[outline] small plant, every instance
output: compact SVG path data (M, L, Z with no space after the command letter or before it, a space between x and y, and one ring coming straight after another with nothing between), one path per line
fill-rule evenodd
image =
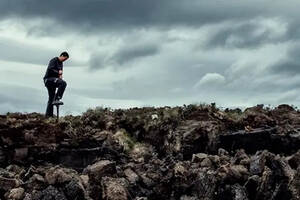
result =
M89 125L96 128L101 128L101 129L105 128L106 123L105 120L105 116L108 109L109 108L103 108L102 106L98 106L94 108L88 108L83 114L82 112L81 120L82 120L84 125Z
M129 153L134 147L138 142L136 139L137 138L132 137L125 129L122 129L118 131L114 136L118 141L121 146L123 146L124 151L126 154L130 154Z
M239 120L243 115L243 113L241 109L240 108L230 109L226 108L224 112L228 117L235 120Z

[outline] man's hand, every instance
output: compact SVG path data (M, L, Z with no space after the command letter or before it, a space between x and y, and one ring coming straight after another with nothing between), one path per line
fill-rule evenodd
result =
M62 75L63 71L61 70L59 70L59 78L62 79Z

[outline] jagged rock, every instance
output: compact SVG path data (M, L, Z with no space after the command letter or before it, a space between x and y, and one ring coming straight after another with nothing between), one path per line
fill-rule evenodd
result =
M89 176L87 175L80 175L80 178L82 183L85 188L87 188L89 181Z
M88 174L89 178L89 181L95 182L99 182L103 176L112 175L116 173L116 164L114 161L106 160L102 160L88 166L84 169L83 173L84 173Z
M300 167L298 167L294 177L293 178L289 183L288 186L289 190L291 193L292 199L295 200L299 200L300 198Z
M152 155L153 149L151 145L143 144L137 143L139 144L134 145L133 149L131 150L130 155L133 159L135 162L139 162L139 163L147 161Z
M220 162L221 165L225 165L230 162L230 159L229 154L225 149L221 148L218 149L218 154Z
M236 200L248 200L247 193L245 189L245 188L238 184L234 184L232 187L232 196L233 198L231 199Z
M98 199L101 198L102 194L102 189L100 184L101 184L102 177L111 175L110 176L114 175L117 171L116 168L116 164L114 161L106 160L100 160L100 161L88 166L83 170L83 174L87 174L88 176L88 184L87 191L90 197L94 199Z
M220 140L219 147L223 148L230 151L238 149L244 149L246 153L254 153L259 150L268 149L273 149L272 143L271 140L271 134L276 134L276 128L272 128L266 129L259 128L249 132L243 130L229 134L221 134L220 136Z
M209 158L205 158L201 161L200 166L203 167L211 167L212 165L212 163L210 159Z
M102 199L107 200L125 200L129 199L129 195L128 191L126 187L128 187L128 184L124 178L119 178L103 177L101 183L101 184L103 188L103 192Z
M14 188L7 193L5 194L5 198L11 200L20 200L24 198L24 194L25 190L23 188L19 187L20 188Z
M244 149L241 149L237 151L232 161L234 165L235 164L238 164L247 165L245 166L249 165L250 161L250 160L249 156L245 153Z
M33 166L31 165L27 170L23 170L26 172L21 175L22 179L26 181L27 180L32 176L33 176L33 174L37 173L37 169Z
M192 157L192 162L202 162L202 160L208 157L208 155L204 153L196 153L198 154L193 154Z
M278 176L284 179L286 178L290 182L293 178L295 173L290 166L286 160L282 157L278 155L277 156L276 155L272 161L271 159L272 164L271 165L271 169L275 172L276 176Z
M44 189L46 190L39 191L35 193L31 196L32 200L48 199L55 200L67 200L67 199L63 192L59 191L58 189L51 185Z
M291 106L286 104L282 104L278 106L277 109L283 111L287 112L285 111L289 112L294 111L296 110Z
M25 196L23 200L32 200L32 194L26 193L25 192Z
M177 177L184 177L186 178L187 173L188 175L188 170L184 165L184 163L180 162L179 162L175 164L174 169L174 176Z
M268 190L271 189L270 185L271 185L273 181L272 178L272 171L266 166L262 174L261 179L261 183L257 189L257 193L256 198L259 199L270 199L273 192Z
M73 200L80 200L84 199L85 195L85 191L84 187L80 182L75 180L76 179L72 179L69 183L65 185L63 189L64 193L68 199Z
M112 135L112 133L108 131L104 130L103 131L99 131L94 134L93 133L93 138L97 139L95 140L98 141L103 141L107 139L109 135Z
M215 148L216 137L217 133L221 130L217 122L213 121L197 121L189 120L178 129L183 132L182 141L182 146L181 150L183 154L184 159L191 159L193 154L200 152L204 152L209 150L213 151L216 147Z
M146 197L137 197L133 200L148 200L148 198Z
M27 191L32 192L34 190L41 190L46 188L47 184L43 176L42 176L38 174L34 174L33 176L29 178L29 180L25 182L25 186L27 190Z
M265 126L271 126L271 127L275 125L276 121L270 116L269 115L268 111L263 108L264 105L261 104L253 107L247 108L244 111L241 119L244 125L244 126L249 125L250 127L257 128Z
M56 184L63 183L71 181L72 177L72 176L65 172L66 169L61 168L57 166L55 167L53 167L48 170L45 175L45 179L47 182L47 183L52 185Z
M10 165L6 167L6 170L10 172L12 172L16 174L20 174L24 172L24 169L21 167L17 165Z
M20 187L24 189L23 196L24 200L53 199L67 200L120 199L152 200L160 199L181 200L204 199L221 199L225 200L234 199L265 200L274 199L299 199L300 171L299 165L300 131L300 112L292 107L285 105L281 105L274 109L268 109L260 105L242 111L238 109L223 111L214 105L190 105L185 107L142 108L120 109L112 111L100 108L89 111L80 116L67 116L61 117L59 122L49 119L45 119L41 114L33 113L29 114L13 113L5 115L0 115L0 166L6 169L0 169L0 199L7 199L11 192Z
M216 168L220 167L221 163L220 157L217 155L209 155L208 157L212 163L214 167L215 168Z
M218 155L221 156L228 156L229 154L227 150L226 152L226 150L222 148L218 148Z
M249 170L251 174L254 174L261 175L263 171L265 166L266 158L268 156L268 152L266 151L259 151L253 156L251 156L250 163L250 168Z
M216 195L218 197L215 199L233 200L248 200L247 192L245 188L239 184L238 183L234 183L236 184L230 185L227 184L222 187L218 188L218 191Z
M180 197L180 200L198 200L198 197L192 196L190 196L184 195Z
M223 155L223 156L218 157L220 158L220 163L221 165L225 165L229 163L230 163L230 157L228 156Z
M140 176L143 183L144 184L148 187L149 187L149 188L154 186L155 184L155 182L150 178L146 176L148 175L144 174L139 174L139 176Z
M0 176L0 188L6 191L11 190L13 188L19 187L21 183L21 181L15 178L8 178Z
M210 171L210 170L208 171L204 171L197 174L197 178L195 182L193 182L193 190L194 190L196 195L198 198L199 199L213 199L215 195L216 185L217 180L215 175L216 175L214 171Z
M247 180L249 175L248 169L246 167L242 165L233 165L228 164L221 166L218 170L218 176L225 181L227 181L231 183L240 182L238 181L243 181L243 182Z
M130 168L128 168L124 170L124 173L128 181L132 184L136 184L137 181L139 181L139 176Z
M291 156L287 157L287 160L289 164L293 169L297 169L300 165L300 149L299 151Z
M270 161L271 163L270 168L266 166L262 175L261 182L258 188L256 198L259 199L265 200L270 199L281 199L285 198L288 199L292 199L292 193L290 189L288 188L288 184L292 179L294 177L290 177L291 174L289 172L289 167L286 167L286 163L283 162L281 158L277 156L272 160Z

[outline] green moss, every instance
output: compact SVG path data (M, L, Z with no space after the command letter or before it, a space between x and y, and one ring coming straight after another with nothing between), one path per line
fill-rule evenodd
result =
M139 143L136 139L137 138L132 137L129 133L124 130L122 131L123 133L124 138L123 136L124 141L126 144L128 148L125 148L125 153L128 154L129 154L130 150L131 152L132 150L133 149L135 145Z
M127 140L128 144L131 150L133 147L137 142L137 140L133 137L130 136L129 133L125 132L124 134Z
M237 110L233 110L225 112L226 115L230 118L234 120L240 120L244 115L242 111L239 109L235 109Z

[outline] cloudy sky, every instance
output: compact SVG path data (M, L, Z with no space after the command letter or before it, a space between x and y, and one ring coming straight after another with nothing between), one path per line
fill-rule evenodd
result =
M247 0L243 1L233 0L71 0L56 0L46 1L30 0L0 0L0 113L13 112L36 112L45 113L48 95L42 79L45 73L49 60L64 51L68 51L71 58L64 63L64 73L63 77L67 84L63 100L65 104L61 111L62 115L71 114L80 114L88 108L99 106L114 108L123 108L147 106L173 106L194 103L208 103L215 102L220 107L245 107L262 104L275 106L282 103L288 103L296 106L300 106L300 0Z

